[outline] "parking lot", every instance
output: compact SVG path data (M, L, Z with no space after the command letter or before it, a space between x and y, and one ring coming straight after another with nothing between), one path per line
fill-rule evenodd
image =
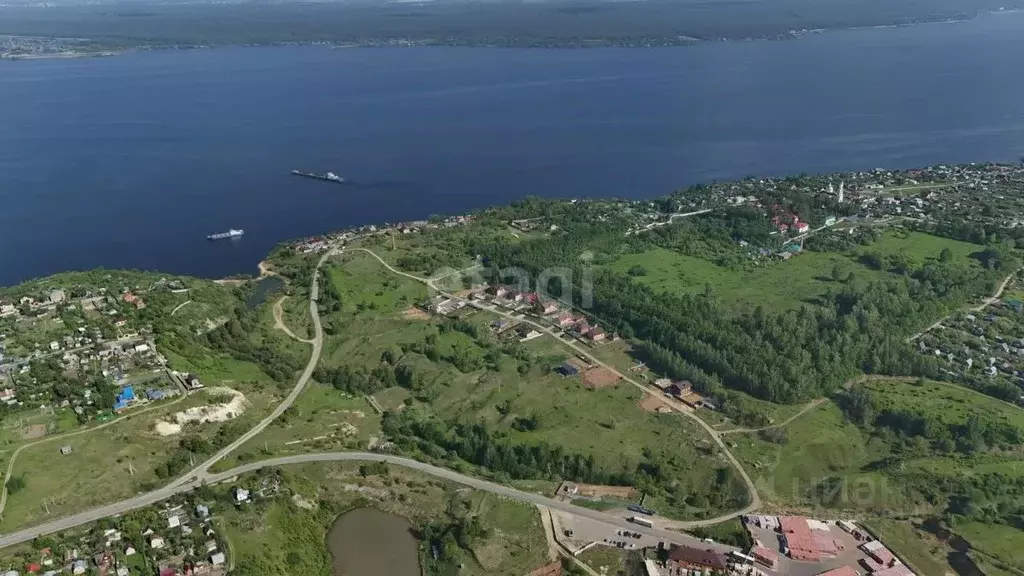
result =
M858 562L868 556L858 548L866 540L858 540L851 534L836 526L831 526L829 533L830 537L840 542L843 548L836 557L824 557L818 562L807 562L797 561L785 556L782 550L781 534L773 530L765 528L760 528L752 524L747 524L748 529L754 539L760 541L762 545L776 552L780 558L774 574L793 576L813 576L829 570L843 566L849 566L864 574L864 569ZM771 573L771 571L759 566L762 570Z

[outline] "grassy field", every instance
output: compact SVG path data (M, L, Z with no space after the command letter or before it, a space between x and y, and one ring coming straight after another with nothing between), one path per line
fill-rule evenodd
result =
M992 473L1019 474L1022 468L1020 456L1004 451L969 456L923 452L913 456L902 456L899 468L886 473L874 465L895 453L885 435L869 434L849 423L834 402L827 402L797 419L785 429L789 440L784 444L769 443L755 434L738 434L727 437L737 445L734 453L745 462L763 497L775 506L831 512L872 513L900 512L921 515L941 512L945 505L928 496L930 485L961 482L972 477ZM911 409L931 415L947 425L961 425L972 415L991 422L1003 422L1024 429L1024 414L1016 407L956 386L931 382L918 383L892 380L869 380L863 384L878 402L896 409Z
M902 253L919 262L938 258L943 249L949 249L953 256L953 262L962 264L979 263L970 256L984 249L983 246L919 232L911 232L903 230L894 230L884 233L877 241L857 252L876 251L886 255Z
M785 262L762 260L753 270L732 270L699 258L684 255L659 247L640 253L622 255L609 266L613 269L625 273L635 266L642 266L648 274L637 276L636 280L657 290L680 294L703 292L708 284L724 301L752 307L760 305L768 309L794 308L804 304L813 304L835 283L830 277L834 265L853 272L860 281L884 277L886 273L867 268L858 261L860 255L871 250L884 254L903 252L918 262L938 257L943 248L950 248L956 262L972 264L971 254L980 250L981 246L916 232L889 231L871 245L847 254L806 251Z
M867 381L862 385L872 393L873 397L896 409L913 409L936 418L944 424L962 424L972 415L984 420L1002 422L1024 430L1024 411L1013 405L963 387L933 382L925 382L921 384L876 379Z
M578 559L602 575L615 576L625 567L625 552L618 549L597 545L585 551L578 556Z
M249 403L246 413L227 423L214 423L190 427L186 433L163 437L153 429L157 422L180 410L210 403L210 390L192 395L175 404L120 421L106 427L63 439L57 439L24 449L16 461L11 476L23 478L26 487L9 494L0 529L10 530L83 510L101 504L129 497L138 492L154 489L163 481L157 474L156 468L167 461L185 435L194 434L211 440L221 429L244 430L260 418L278 398L273 388L226 380L208 380L208 385L224 383L243 392ZM252 368L233 361L225 361L227 374L251 373ZM66 445L72 448L72 454L61 455L58 448Z
M310 318L308 293L303 290L295 293L284 300L282 307L284 323L291 331L299 337L308 339L313 337L313 327L311 318Z
M331 284L340 293L342 304L342 311L349 314L365 310L385 312L390 311L400 311L421 301L427 297L427 287L420 282L393 274L385 268L373 257L363 252L351 252L343 255L340 262L333 262L326 268L326 276Z
M635 277L636 280L657 290L683 294L704 292L706 286L725 301L750 307L763 306L769 309L795 308L803 304L814 304L829 287L836 285L829 276L835 264L856 270L860 279L882 274L859 265L848 256L829 253L805 252L786 262L765 261L753 270L732 270L696 257L687 256L661 248L656 248L642 253L623 255L610 266L617 271L626 272L635 265L644 266L648 275Z
M366 450L370 437L379 434L380 418L364 398L351 396L327 386L314 382L307 387L292 406L276 421L254 438L216 464L215 470L226 470L246 462L263 458L271 454L275 456L304 453L348 450Z
M1020 570L1024 570L1024 531L1007 525L970 522L955 526L955 532L970 543L973 548L989 556L995 557Z
M848 422L835 404L827 402L787 426L788 442L783 445L766 442L754 434L739 434L727 437L737 445L733 453L745 462L763 497L771 503L785 507L820 508L824 505L833 508L881 512L885 510L912 507L917 496L906 494L896 487L889 485L880 473L860 472L863 466L889 453L889 445L874 439L868 439L854 426ZM840 490L832 491L834 479L841 479Z
M472 576L496 575L519 576L547 562L547 547L537 508L482 493L470 492L399 467L390 467L386 475L362 476L354 464L315 464L283 469L288 492L267 505L225 510L223 521L225 533L236 554L236 564L247 573L275 576L298 574L329 576L331 559L324 543L325 535L337 516L357 507L370 506L407 518L418 528L427 523L442 524L455 517L476 517L484 530L484 536L473 541L471 549L457 549L457 561L464 567L457 573Z

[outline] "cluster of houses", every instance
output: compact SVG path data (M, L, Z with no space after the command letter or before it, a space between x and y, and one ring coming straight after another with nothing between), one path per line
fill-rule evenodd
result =
M764 574L788 574L790 561L821 565L822 569L812 573L822 576L916 576L914 572L904 564L882 543L852 521L825 522L809 518L794 516L746 516L743 523L755 543L747 555Z
M983 315L972 313L956 316L943 322L945 330L928 332L918 339L917 346L919 354L933 356L945 360L947 373L968 377L981 376L992 379L1003 379L1022 389L1018 403L1024 404L1024 336L1024 318L1020 314L1024 306L1016 298L991 305L991 312Z
M83 536L76 547L67 548L61 557L50 548L41 549L38 560L25 563L23 572L16 569L0 572L0 576L38 575L43 576L98 574L104 576L147 576L152 573L141 571L146 562L135 561L142 553L155 561L155 573L161 576L223 576L227 571L227 559L212 523L210 509L205 504L194 505L192 514L186 512L184 504L163 509L162 516L165 525L146 528L135 539L116 528L107 528L92 538Z

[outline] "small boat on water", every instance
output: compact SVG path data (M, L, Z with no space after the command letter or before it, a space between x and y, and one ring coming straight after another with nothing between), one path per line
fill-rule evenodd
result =
M304 172L297 170L290 171L293 175L336 183L345 183L346 181L343 177L339 176L332 172L327 172L326 174L322 175Z

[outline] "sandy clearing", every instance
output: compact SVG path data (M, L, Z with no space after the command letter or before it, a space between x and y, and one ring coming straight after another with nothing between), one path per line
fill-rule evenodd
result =
M155 424L155 431L162 436L174 435L180 433L185 425L191 423L203 424L213 422L224 422L232 419L244 413L247 403L244 395L236 390L224 387L210 388L209 392L233 395L229 402L224 403L193 407L173 414L173 422L159 421Z

